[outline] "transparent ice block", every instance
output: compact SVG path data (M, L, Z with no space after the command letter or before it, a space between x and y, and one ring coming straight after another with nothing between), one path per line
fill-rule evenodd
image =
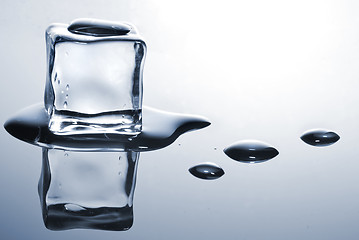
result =
M48 66L45 93L45 107L50 117L49 127L52 132L59 135L102 133L116 133L134 135L140 133L142 125L142 74L146 50L145 42L138 34L134 26L126 23L118 23L89 19L80 19L73 21L70 25L62 24L53 24L46 30L47 58Z
M63 230L75 228L80 228L110 230L120 231L129 229L132 225L133 221L133 199L139 153L133 152L76 152L43 148L43 160L42 171L39 183L39 194L41 203L44 222L47 228L54 230Z

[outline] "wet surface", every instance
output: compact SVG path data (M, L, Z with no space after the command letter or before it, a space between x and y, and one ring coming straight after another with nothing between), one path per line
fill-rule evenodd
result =
M162 148L167 146L174 142L180 135L186 132L203 128L209 126L210 122L206 118L194 115L180 114L167 112L147 107L143 107L143 131L138 135L134 137L121 134L90 134L70 135L62 136L53 134L48 128L49 118L42 104L36 104L21 111L15 116L9 119L4 125L5 129L13 136L21 140L38 146L71 150L116 151L123 151L127 150L136 151L148 151Z

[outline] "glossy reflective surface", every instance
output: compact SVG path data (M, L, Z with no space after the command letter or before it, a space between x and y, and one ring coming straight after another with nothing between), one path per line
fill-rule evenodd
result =
M133 201L135 186L139 153L129 152L122 153L96 152L72 152L60 150L43 148L42 163L42 169L38 187L38 191L40 199L44 224L49 230L89 229L120 231L128 230L133 225Z
M195 114L207 117L211 123L209 127L182 135L165 148L141 153L138 167L133 206L134 223L129 230L119 232L84 229L61 231L50 231L44 225L37 187L42 165L42 149L14 138L4 129L0 130L1 148L0 174L1 202L0 230L2 239L20 239L55 240L74 239L81 240L198 239L215 240L219 239L332 240L343 239L356 240L358 235L359 163L357 158L359 123L358 95L359 29L358 15L359 3L355 1L326 1L322 0L302 1L261 0L249 1L188 1L141 0L133 1L114 0L85 2L76 0L50 1L0 1L2 35L0 47L0 70L1 125L18 111L34 103L43 102L46 61L44 31L51 22L68 23L80 16L133 23L145 39L148 47L144 77L144 105L169 112ZM260 164L240 163L228 157L222 150L241 139L257 139L273 146L281 153L272 159ZM312 147L299 138L305 131L318 127L333 130L341 139L329 147ZM218 164L226 173L220 179L210 181L198 179L188 172L189 168L208 161ZM68 209L76 210L74 206L67 205Z

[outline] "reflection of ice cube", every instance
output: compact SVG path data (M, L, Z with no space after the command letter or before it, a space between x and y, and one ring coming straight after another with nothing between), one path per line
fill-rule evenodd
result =
M49 229L57 230L61 230L73 228L88 228L110 230L127 230L132 226L133 218L132 207L135 184L137 163L139 153L129 152L118 153L102 152L66 152L62 150L48 149L43 148L43 168L39 183L39 193L43 211L43 216L45 224Z
M49 125L51 131L57 134L109 133L138 134L141 130L142 86L142 71L146 47L143 41L136 33L135 28L129 25L130 32L117 35L85 35L68 31L67 25L55 24L48 28L46 33L47 37L48 70L45 94L45 106L51 117Z

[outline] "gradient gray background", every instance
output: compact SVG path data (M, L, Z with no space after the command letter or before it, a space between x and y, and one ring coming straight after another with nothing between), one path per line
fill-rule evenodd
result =
M193 0L171 1L140 0L132 1L19 1L1 0L0 5L0 37L1 120L2 124L15 112L28 105L43 101L46 61L44 31L49 24L56 22L68 23L78 17L89 17L133 22L147 41L148 49L144 73L144 104L168 111L199 114L208 117L213 124L208 128L183 135L173 144L165 149L141 154L134 200L134 225L128 232L111 232L92 230L73 230L58 232L47 230L43 225L37 187L41 164L41 149L19 141L1 130L0 186L1 190L0 234L3 239L234 239L356 239L359 234L358 140L359 98L359 1L197 1ZM236 140L256 139L268 142L277 148L281 154L272 160L262 164L248 165L236 162L226 157L221 150ZM336 131L341 137L340 141L329 147L317 148L304 144L299 138L302 133L310 128L327 128ZM215 162L224 168L226 175L215 181L206 181L195 178L188 173L187 168L204 161Z

